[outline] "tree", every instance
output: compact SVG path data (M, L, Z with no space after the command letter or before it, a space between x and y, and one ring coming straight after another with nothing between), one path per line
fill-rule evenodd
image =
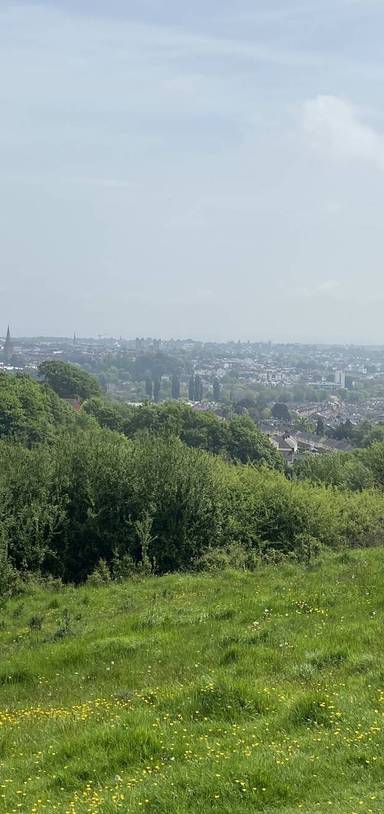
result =
M171 388L172 399L178 400L180 397L180 380L179 378L175 373L172 377Z
M78 366L61 361L45 361L39 367L39 373L43 382L49 385L61 398L72 399L78 398L82 400L101 395L101 389L96 377L90 374Z
M325 433L325 426L324 421L322 417L319 417L317 421L316 431L316 435L319 437L323 437Z
M218 379L216 378L215 377L213 384L213 401L216 402L220 402L221 400L221 385Z
M77 417L72 409L55 394L50 388L41 385L26 375L11 375L5 372L0 372L0 437L9 437L25 443L29 446L42 441L49 440L58 427L67 424L75 424Z
M195 376L192 374L189 379L188 389L189 399L191 401L195 401Z
M348 419L344 422L342 422L332 431L331 436L337 440L352 440L354 435L354 424Z
M133 374L136 381L142 381L148 378L155 380L165 375L179 374L181 365L178 359L162 351L152 353L144 353L137 356L134 365Z
M153 382L151 378L147 377L145 381L145 393L151 400L153 396Z
M359 491L370 488L374 485L375 477L369 462L362 452L361 459L357 451L351 454L340 452L315 456L310 453L305 454L295 462L293 470L295 478L317 484L324 484L354 491Z
M101 427L110 429L121 433L123 429L123 413L122 406L116 402L110 402L104 399L96 397L93 397L85 402L81 410L93 417Z
M153 395L155 403L158 403L160 400L161 380L160 376L154 380L153 393Z
M203 383L201 378L198 374L195 376L194 393L194 401L199 402L203 401Z
M277 420L290 422L291 418L289 410L286 404L282 402L278 402L273 405L272 411L272 416Z
M292 425L294 430L308 433L313 434L316 430L316 423L309 417L295 414L292 421Z
M281 455L272 445L268 437L257 428L255 424L249 416L235 416L228 423L227 451L232 459L245 463L263 463L271 467L278 469L283 469L283 460Z

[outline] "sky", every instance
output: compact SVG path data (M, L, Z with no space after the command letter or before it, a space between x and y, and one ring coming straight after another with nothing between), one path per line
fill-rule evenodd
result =
M13 335L139 336L315 342L384 343L384 112L382 43L384 0L171 0L0 0L0 335L10 322Z

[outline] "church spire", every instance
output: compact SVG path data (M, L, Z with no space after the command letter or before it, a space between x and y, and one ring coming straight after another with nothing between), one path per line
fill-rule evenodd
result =
M11 359L13 352L13 345L11 337L10 328L10 326L8 325L6 337L4 347L4 356L7 362Z

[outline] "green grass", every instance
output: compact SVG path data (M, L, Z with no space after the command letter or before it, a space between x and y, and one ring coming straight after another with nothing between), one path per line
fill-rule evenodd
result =
M54 812L61 814L86 814L142 811L165 814L242 814L246 812L365 814L384 811L384 555L380 549L334 555L313 571L294 566L267 567L254 574L228 572L217 576L168 576L101 588L87 587L57 591L39 589L3 605L0 613L0 814Z

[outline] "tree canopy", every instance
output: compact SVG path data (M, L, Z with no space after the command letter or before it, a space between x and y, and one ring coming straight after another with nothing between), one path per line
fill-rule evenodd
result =
M138 355L134 363L134 378L138 381L144 381L148 378L155 381L166 375L171 376L179 374L182 368L180 361L177 358L161 351L154 353L143 353Z
M101 389L96 377L76 365L72 365L62 361L45 361L39 367L39 371L42 381L49 385L60 397L66 399L79 399L83 400L101 394Z
M42 386L27 375L14 375L4 372L0 372L0 438L12 438L30 444L36 443L49 439L57 426L70 425L75 421L74 411L47 386Z
M279 420L290 422L291 418L289 410L286 404L282 402L276 402L272 408L272 416Z
M156 405L148 403L137 407L130 407L116 403L109 404L99 399L91 399L85 403L84 410L95 418L102 427L116 429L122 432L128 437L133 438L143 433L147 433L159 435L176 436L189 447L199 448L212 453L221 454L234 461L245 463L264 464L276 469L283 470L283 459L268 439L248 416L238 416L226 421L209 412L200 412L185 404L173 402Z

